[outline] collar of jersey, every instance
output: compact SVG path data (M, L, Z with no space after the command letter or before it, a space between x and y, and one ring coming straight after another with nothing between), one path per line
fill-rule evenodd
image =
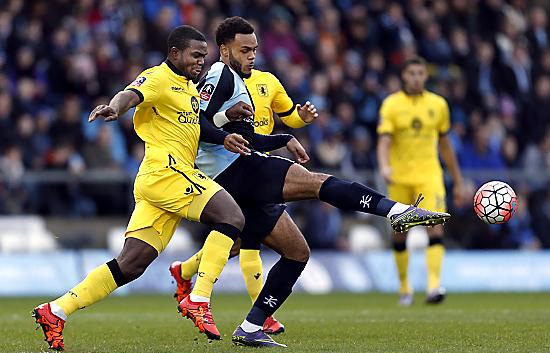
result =
M172 63L167 59L164 61L169 68L176 74L183 77L183 78L187 80L187 78L181 70L180 70Z

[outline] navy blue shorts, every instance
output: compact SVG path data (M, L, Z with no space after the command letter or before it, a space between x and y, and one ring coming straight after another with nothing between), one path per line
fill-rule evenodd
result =
M248 156L241 156L217 177L214 180L227 190L241 208L245 217L245 227L242 233L242 244L253 241L259 244L266 236L270 234L286 207L283 197L283 188L286 175L290 167L294 162L285 158L254 152Z

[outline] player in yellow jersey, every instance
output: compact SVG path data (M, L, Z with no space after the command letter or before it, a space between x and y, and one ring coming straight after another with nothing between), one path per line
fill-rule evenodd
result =
M253 102L255 110L254 131L260 134L268 135L272 133L275 122L274 116L277 115L284 124L293 128L301 128L312 122L318 116L315 106L308 101L304 105L294 104L279 80L271 73L253 69L250 76L244 80ZM281 205L277 205L272 212L279 212L274 218L274 222L270 223L270 229L266 229L259 224L247 224L244 229L240 249L240 265L249 296L254 304L262 288L263 278L262 261L260 255L260 245L264 237L274 231L294 232L299 239L304 237L295 223ZM179 303L187 296L191 289L192 284L191 279L197 272L202 253L202 248L185 262L175 261L170 267L170 271L178 286L174 296ZM272 316L268 316L263 326L264 333L273 334L283 333L286 327ZM237 241L231 253L235 254L239 251L239 245ZM267 218L261 212L257 212L256 218ZM275 230L275 221L280 217L281 222ZM304 258L309 256L309 251L300 256Z
M309 101L302 105L298 104L294 104L281 83L272 73L253 69L250 77L244 79L246 85L254 102L256 120L254 122L255 132L261 134L271 134L274 128L275 121L274 115L275 113L286 126L293 128L301 128L312 122L316 117L315 113L309 114L312 106Z
M207 52L207 44L203 35L193 27L183 26L173 29L168 38L168 57L164 63L146 70L124 90L116 94L108 105L100 105L93 110L89 118L90 123L101 116L107 121L115 120L131 108L137 106L134 115L134 127L136 132L145 143L145 156L135 181L134 192L136 204L125 234L126 239L122 250L118 257L92 270L84 280L61 297L51 302L43 304L33 310L33 316L42 327L50 349L63 350L64 346L62 332L67 316L78 310L98 302L117 288L141 276L150 263L165 249L182 218L208 224L212 229L205 243L199 270L201 274L191 294L197 306L187 308L188 313L200 330L213 339L220 339L211 314L209 300L213 285L226 263L233 243L240 235L244 225L244 216L233 198L219 185L194 167L199 141L222 144L232 152L249 152L242 137L236 134L228 134L204 125L199 114L199 94L193 81L200 75ZM237 117L247 113L238 106L226 115Z
M415 196L421 193L424 197L423 207L440 212L446 212L445 191L443 172L438 154L438 147L446 166L454 181L453 195L456 206L462 206L462 176L448 134L450 127L449 108L444 98L426 90L425 85L428 76L425 62L422 58L416 57L406 61L401 72L403 86L402 90L387 97L380 108L380 120L377 130L379 137L377 152L380 171L388 185L388 197L402 203L414 202ZM441 303L445 297L445 291L440 284L441 265L444 256L443 235L443 225L427 229L429 237L429 245L426 251L426 260L428 277L426 303ZM400 283L400 304L404 306L412 305L413 291L407 278L408 266L408 254L405 243L406 233L395 232L393 239L394 254Z

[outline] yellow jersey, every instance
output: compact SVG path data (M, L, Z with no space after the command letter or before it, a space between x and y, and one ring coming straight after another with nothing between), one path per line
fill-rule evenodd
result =
M170 62L165 62L160 65L148 69L143 72L125 89L135 91L142 101L137 106L133 118L134 128L137 134L145 143L145 156L139 168L138 176L159 170L176 163L193 168L197 153L200 134L199 111L199 94L194 83L181 74Z
M295 105L278 79L271 73L253 69L250 77L244 80L253 102L255 110L254 129L256 133L268 135L272 133L274 126L274 113L276 113L284 124L293 128L299 128L307 125L299 116Z
M444 98L427 90L419 95L407 95L403 90L389 96L384 100L380 109L380 119L377 129L379 135L387 134L391 135L390 160L390 165L392 169L392 179L394 183L409 184L417 184L437 178L442 178L443 174L438 154L438 142L440 136L448 133L450 126L449 108Z

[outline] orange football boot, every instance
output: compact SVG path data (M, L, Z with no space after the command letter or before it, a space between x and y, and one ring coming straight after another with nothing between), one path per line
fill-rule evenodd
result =
M201 333L205 333L208 338L212 340L220 340L221 338L220 334L215 324L211 311L211 307L209 302L191 302L189 295L178 305L178 309L182 316L191 319Z
M42 327L45 336L45 340L49 345L49 349L64 351L64 345L62 332L64 327L65 321L52 313L49 302L38 306L32 312L32 317L34 317L36 322Z
M175 291L174 295L174 299L175 297L179 304L183 299L184 299L191 293L192 289L192 280L185 280L181 275L181 261L174 261L170 266L169 270L171 275L174 279L177 285L176 293Z
M285 328L283 324L282 324L272 316L269 316L265 321L263 327L263 331L268 334L273 335L279 334L284 332Z

